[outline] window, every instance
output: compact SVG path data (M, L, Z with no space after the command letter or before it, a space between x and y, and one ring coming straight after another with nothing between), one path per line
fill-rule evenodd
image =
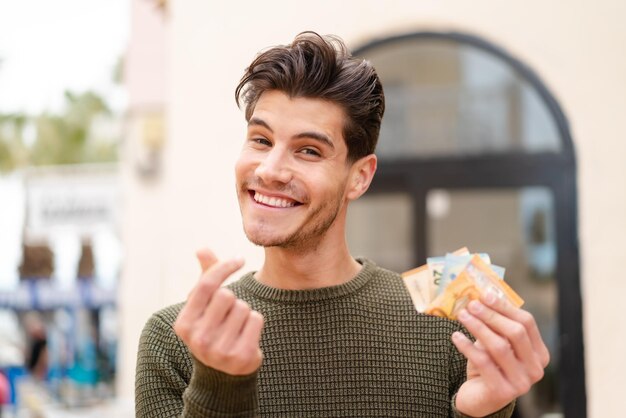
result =
M516 417L538 417L559 414L569 417L586 417L586 403L577 235L576 172L574 150L567 122L557 102L536 75L526 66L502 50L481 39L464 34L427 32L410 34L376 41L354 52L372 61L383 81L387 103L378 150L379 168L369 193L353 205L348 220L348 239L354 252L372 257L380 265L400 272L424 263L426 258L465 245L476 251L489 252L494 262L507 268L506 277L526 300L526 308L535 315L553 358L544 379L517 402Z

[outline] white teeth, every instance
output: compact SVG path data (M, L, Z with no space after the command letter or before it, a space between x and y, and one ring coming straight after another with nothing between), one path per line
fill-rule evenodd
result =
M295 202L290 200L274 197L269 197L261 194L256 191L254 195L254 200L258 202L269 206L286 208L295 206Z

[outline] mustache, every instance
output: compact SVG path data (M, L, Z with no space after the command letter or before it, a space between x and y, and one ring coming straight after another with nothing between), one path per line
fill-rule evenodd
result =
M241 190L244 191L261 189L269 191L273 191L285 195L298 202L303 202L307 200L307 195L298 188L293 182L285 183L268 184L258 177L251 177L243 181L241 185Z

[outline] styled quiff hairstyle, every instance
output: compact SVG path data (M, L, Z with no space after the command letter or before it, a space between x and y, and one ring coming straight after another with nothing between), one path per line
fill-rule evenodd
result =
M381 82L373 66L367 61L353 57L348 51L343 41L335 36L321 36L314 32L303 32L298 35L290 45L273 47L259 54L247 69L236 89L235 95L238 106L245 105L245 117L248 122L260 97L266 91L275 90L282 91L290 97L311 98L327 100L338 105L345 111L346 119L343 134L348 150L348 162L353 162L367 155L374 153L385 108L384 94Z

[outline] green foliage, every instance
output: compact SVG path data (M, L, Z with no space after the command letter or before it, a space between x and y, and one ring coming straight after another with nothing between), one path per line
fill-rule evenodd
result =
M65 110L59 114L45 113L36 116L16 115L0 115L0 171L8 171L26 165L47 165L104 162L111 162L117 160L117 146L120 138L112 137L117 134L102 133L103 129L93 129L113 124L114 117L104 100L93 92L77 93L65 92ZM29 125L35 132L33 141L29 141L25 134Z
M22 114L0 114L0 172L12 170L26 163L28 152L23 140L25 126L27 122L27 117Z

